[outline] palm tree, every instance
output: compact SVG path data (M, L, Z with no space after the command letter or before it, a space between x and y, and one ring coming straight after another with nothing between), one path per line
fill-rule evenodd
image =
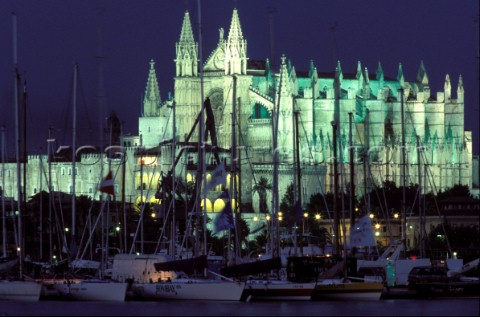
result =
M259 180L253 187L253 192L257 192L259 196L259 204L258 211L264 213L268 213L267 196L267 191L271 191L273 187L271 183L269 183L268 179L262 176Z

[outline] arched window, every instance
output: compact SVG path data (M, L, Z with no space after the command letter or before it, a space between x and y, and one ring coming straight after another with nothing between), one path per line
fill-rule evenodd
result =
M266 108L263 105L259 103L255 103L252 109L252 118L257 119L264 119L271 118L270 114Z

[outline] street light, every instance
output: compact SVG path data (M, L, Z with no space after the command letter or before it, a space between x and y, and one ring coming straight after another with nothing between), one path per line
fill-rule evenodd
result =
M305 222L309 220L308 219L309 214L306 212L303 214L304 218L302 220L302 236L305 235Z

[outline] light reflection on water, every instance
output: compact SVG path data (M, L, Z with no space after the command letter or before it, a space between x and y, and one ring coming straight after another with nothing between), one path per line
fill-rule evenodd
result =
M203 301L128 301L120 303L100 302L75 302L42 300L38 302L14 302L0 301L0 316L89 316L219 316L480 316L480 298L452 299L420 299L416 300L398 299L371 301L340 301L276 302L225 302Z

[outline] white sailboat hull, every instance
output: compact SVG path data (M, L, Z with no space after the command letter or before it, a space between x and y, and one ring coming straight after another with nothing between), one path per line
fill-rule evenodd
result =
M42 288L42 284L31 281L0 281L0 300L28 301L37 301L39 300Z
M198 279L176 279L170 282L140 283L132 283L132 289L135 294L143 298L156 299L194 300L213 300L236 301L240 301L244 289L245 283L235 282L231 282L220 280Z
M300 283L278 280L248 280L245 285L245 289L242 298L248 301L251 300L292 300L307 301L311 300L316 283L315 282L307 283Z
M125 301L128 283L124 282L116 282L100 280L83 280L75 283L56 283L53 285L59 296L70 300L87 301Z

